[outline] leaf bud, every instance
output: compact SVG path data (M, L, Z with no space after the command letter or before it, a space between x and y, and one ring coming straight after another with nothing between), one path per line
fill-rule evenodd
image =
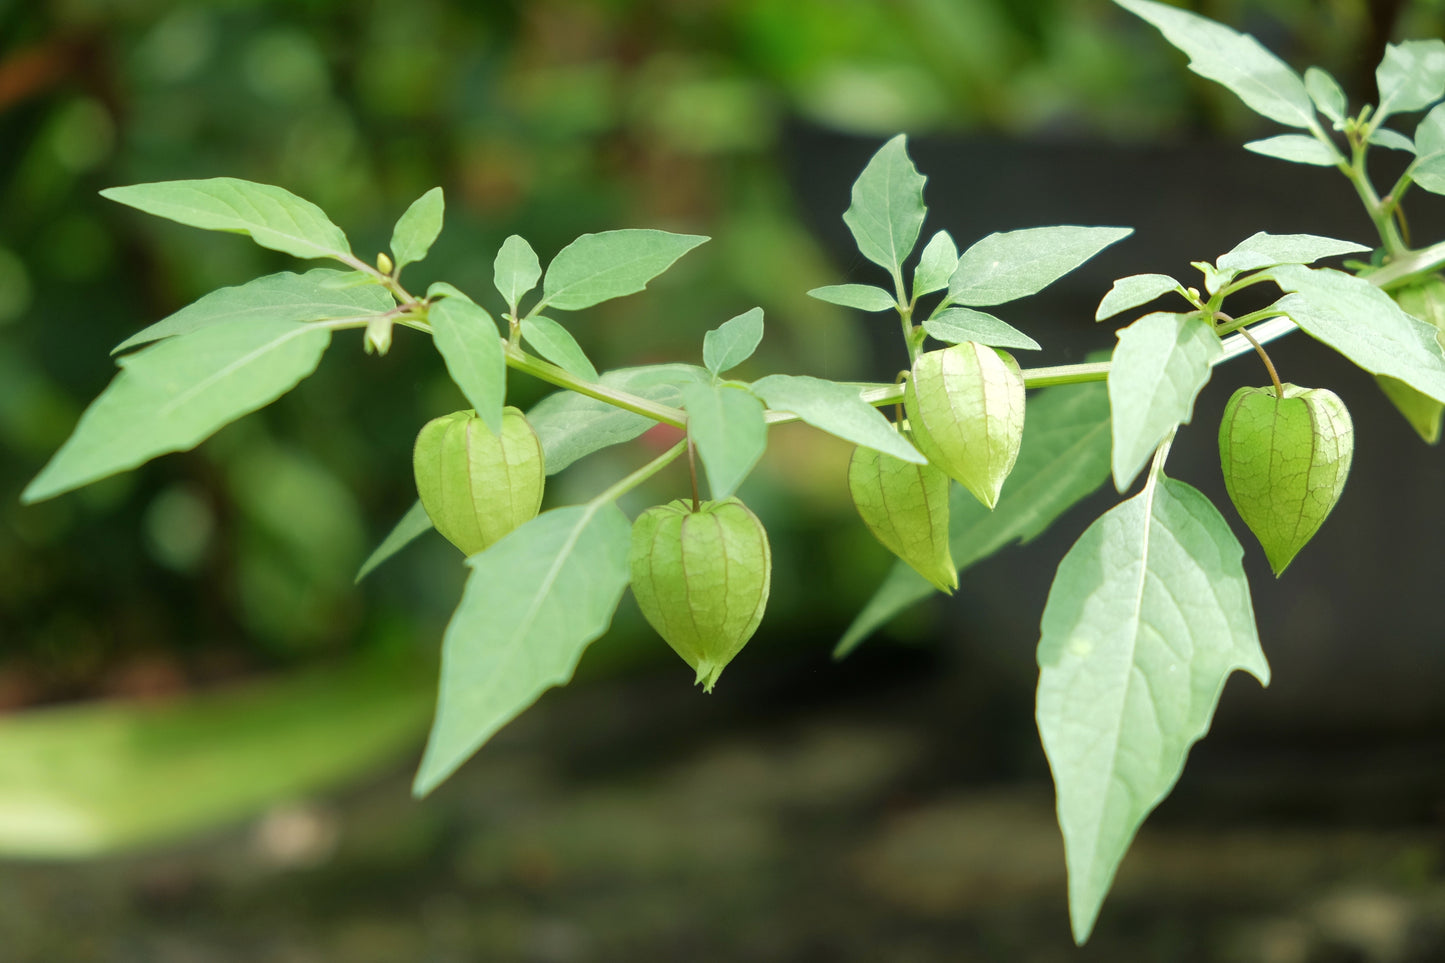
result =
M378 270L383 274L388 276L392 276L395 270L395 266L392 260L385 252L377 254L376 265Z

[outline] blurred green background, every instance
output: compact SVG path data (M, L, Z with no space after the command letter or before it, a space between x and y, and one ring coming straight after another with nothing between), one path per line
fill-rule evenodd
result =
M243 239L159 222L100 199L99 188L142 181L226 175L279 184L325 207L363 256L384 249L395 216L428 187L445 187L448 224L430 259L407 270L411 289L445 278L491 306L491 256L508 233L524 234L545 260L580 232L651 226L714 237L645 292L586 312L571 327L599 367L699 358L702 332L756 304L765 309L769 333L743 377L779 372L889 381L899 362L857 315L804 297L810 286L869 278L869 267L834 241L850 181L873 146L891 134L1036 145L1065 172L1076 150L1237 142L1272 132L1222 91L1195 78L1159 36L1104 0L626 0L514 3L94 0L0 1L0 714L0 850L28 856L85 855L178 836L368 772L397 814L381 821L403 839L375 861L424 875L447 838L445 814L479 793L499 821L510 811L480 784L414 810L397 803L430 714L438 641L465 574L452 547L429 536L354 588L355 569L411 502L410 443L424 420L464 405L427 341L402 331L386 358L364 356L359 337L337 339L318 372L283 400L198 447L44 504L21 508L18 494L112 375L111 346L210 290L293 265ZM889 562L853 517L841 476L848 449L814 432L782 431L744 495L768 524L780 562L765 628L709 704L689 698L688 674L625 602L615 628L583 661L584 690L557 718L576 721L582 704L602 713L602 731L643 741L639 755L686 751L679 736L657 740L650 727L736 724L864 693L880 678L929 679L949 669L948 653L909 647L833 669L826 652ZM1213 0L1192 7L1256 35L1293 64L1326 66L1360 102L1385 39L1445 33L1441 0ZM589 496L643 459L637 444L594 456L552 482L549 505ZM1027 709L1007 700L1009 743L983 751L993 773L1036 769ZM943 187L963 205L926 229L955 224L995 188L959 177L947 161L924 166L935 205ZM536 723L501 757L580 753L571 723ZM986 724L998 706L985 681L965 680L935 699L963 701L962 718ZM685 479L667 473L628 508L679 495ZM963 219L957 241L1023 225ZM518 375L511 397L525 408L545 391ZM925 612L902 620L898 638L928 638ZM642 764L615 745L601 757L625 773ZM842 185L827 199L809 199L818 182Z

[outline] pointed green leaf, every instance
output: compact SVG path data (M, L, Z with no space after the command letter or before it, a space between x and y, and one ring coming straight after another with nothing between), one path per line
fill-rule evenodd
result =
M227 423L269 404L314 370L331 337L328 328L291 321L259 321L248 324L211 326L166 340L118 360L121 371L83 414L73 433L23 492L22 502L38 501L137 466L158 455L192 448Z
M1336 125L1343 125L1348 107L1346 95L1334 77L1321 68L1312 66L1307 69L1304 75L1304 82L1309 96L1319 110L1323 114Z
M950 278L957 267L959 255L953 240L947 231L938 231L927 244L922 253L913 278L913 299L947 288Z
M501 245L494 260L494 285L508 305L509 309L515 311L520 298L535 288L542 275L540 263L534 250L526 240L518 235L511 235Z
M541 356L571 374L585 381L597 381L598 373L570 332L558 322L541 315L523 319L520 323L523 338Z
M428 317L433 329L433 340L444 361L451 377L477 414L495 435L501 431L506 385L505 354L496 323L487 311L464 297L450 296L437 301L429 308Z
M713 375L720 375L747 360L754 352L763 338L763 310L758 306L725 322L717 328L705 333L703 348L704 365Z
M1291 293L1276 304L1307 333L1331 347L1371 374L1394 377L1437 401L1445 402L1445 359L1432 326L1404 312L1387 294L1364 279L1331 269L1318 269L1286 264L1269 272L1283 290Z
M830 303L853 308L867 312L880 312L897 309L896 299L884 289L872 285L856 284L840 284L820 287L809 290L807 294L811 297Z
M1041 621L1037 723L1056 787L1058 817L1065 844L1071 924L1078 943L1087 940L1120 861L1143 820L1174 787L1191 745L1206 734L1226 679L1236 669L1246 670L1267 686L1270 674L1255 628L1250 594L1241 563L1243 550L1218 511L1199 491L1181 482L1156 476L1133 498L1112 509L1089 527L1060 563Z
M1376 128L1369 134L1368 143L1388 149L1397 150L1409 153L1415 153L1415 146L1411 139L1396 131L1386 128Z
M471 570L463 596L444 634L437 713L413 787L415 796L424 796L452 774L498 730L532 704L548 688L568 682L587 645L605 632L627 583L631 525L614 503L559 508L539 515L467 562Z
M543 283L543 302L557 310L578 310L615 298L642 291L651 280L662 273L686 253L706 241L708 237L645 230L619 230L583 235L560 251L547 268Z
M598 450L635 439L658 424L652 419L570 391L559 391L545 398L529 411L527 417L542 442L547 474L556 474L579 459ZM699 366L682 364L664 364L611 370L601 374L598 381L601 385L622 390L651 401L674 406L681 404L681 390L684 385L709 381L708 372Z
M433 529L432 523L424 506L419 499L413 504L361 566L353 580L358 583L378 567L423 534Z
M1126 490L1160 443L1176 426L1190 422L1194 400L1209 379L1212 366L1222 353L1222 346L1211 325L1195 314L1149 313L1118 333L1119 339L1108 378L1113 440L1112 470L1117 490Z
M762 403L746 389L738 386L700 383L682 386L683 405L688 414L688 430L706 471L711 500L731 498L764 453L767 441L767 427Z
M396 271L400 272L405 265L423 260L443 228L444 210L444 197L441 187L435 187L425 193L410 205L396 223L391 240L391 247Z
M1222 272L1247 272L1283 264L1308 264L1324 258L1347 254L1369 252L1369 247L1352 242L1308 234L1275 235L1264 232L1258 232L1240 243L1217 260L1217 267Z
M342 257L352 253L345 235L317 206L281 188L227 177L198 180L181 180L110 188L99 192L105 197L160 217L198 228L247 234L259 245L301 258Z
M1439 194L1445 194L1445 103L1441 103L1426 114L1416 129L1414 142L1417 158L1409 171L1416 183L1426 190Z
M1342 159L1338 152L1313 136L1301 134L1284 134L1244 143L1244 148L1258 154L1297 163L1318 166L1333 166Z
M889 421L872 406L863 401L858 387L807 376L772 375L753 383L753 392L764 400L770 408L794 413L804 422L845 440L890 454L905 461L921 464L927 460L897 432Z
M216 324L241 324L259 321L310 321L363 316L384 312L395 306L393 299L378 285L337 289L328 283L352 273L318 267L303 274L282 272L261 277L241 285L219 289L128 338L113 349L114 354L142 344L184 334Z
M942 342L954 344L970 341L998 348L1040 350L1041 346L1028 335L991 314L967 308L950 307L924 322L923 327L930 336Z
M1095 320L1100 321L1148 303L1167 292L1176 291L1183 295L1183 288L1173 277L1160 274L1142 274L1125 277L1117 280L1102 300L1096 312Z
M1110 472L1110 426L1107 390L1101 382L1044 389L1029 396L1026 418L1027 425L1017 461L1002 490L998 506L991 512L960 486L953 486L950 498L950 548L955 563L961 571L1014 542L1028 542L1049 527L1059 516L1103 484ZM832 654L841 659L874 632L905 609L930 596L936 589L900 560L852 622Z
M1169 42L1189 56L1191 70L1230 89L1253 111L1288 126L1306 128L1316 121L1312 101L1300 76L1255 39L1205 17L1149 0L1115 0L1122 6L1154 25Z
M1426 40L1408 40L1401 43L1387 45L1384 57L1375 71L1380 100L1371 122L1377 124L1390 113L1418 110L1430 105L1445 95L1445 40L1434 38Z
M920 175L906 152L906 137L900 134L883 145L870 160L852 187L850 205L843 217L864 257L887 270L896 278L901 279L901 266L915 246L926 212L922 194L926 178Z
M1105 248L1132 233L1131 228L1054 226L991 234L977 242L962 254L949 284L948 300L970 306L996 305L1034 294L1081 265Z

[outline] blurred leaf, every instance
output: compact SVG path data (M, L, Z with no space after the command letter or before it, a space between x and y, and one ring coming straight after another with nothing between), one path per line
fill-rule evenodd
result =
M762 402L744 387L699 383L684 386L682 390L683 405L688 414L688 431L706 470L710 496L714 500L725 499L733 495L764 453L767 443L767 430Z
M1347 254L1369 252L1369 247L1357 243L1309 234L1296 234L1280 235L1258 232L1241 242L1217 260L1217 269L1222 272L1247 272L1282 264L1308 264L1323 258Z
M705 367L714 375L720 375L747 360L754 353L763 336L763 310L756 307L725 322L717 328L706 332L704 336L703 355Z
M703 236L678 234L655 230L619 230L583 235L560 251L547 268L543 283L543 303L557 310L578 310L615 298L644 290L648 282L665 271L683 255L709 239Z
M947 231L938 231L924 248L914 274L913 285L913 296L915 300L922 296L946 288L950 277L956 269L959 255L953 240Z
M431 519L418 498L361 566L355 577L355 582L359 583L374 570L408 545L414 540L434 528Z
M880 312L896 309L897 305L895 298L885 290L877 286L860 284L840 284L819 287L807 291L809 296L826 302L869 312Z
M1390 113L1418 110L1430 105L1445 95L1445 40L1433 38L1426 40L1407 40L1401 43L1387 45L1383 59L1375 71L1380 100L1371 122L1377 124Z
M1311 136L1300 134L1285 134L1248 142L1243 145L1248 150L1255 153L1291 162L1317 166L1334 166L1342 157L1322 142Z

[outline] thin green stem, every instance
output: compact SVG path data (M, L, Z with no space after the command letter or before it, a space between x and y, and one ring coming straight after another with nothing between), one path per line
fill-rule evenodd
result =
M1445 267L1445 241L1416 251L1408 252L1375 271L1363 276L1373 284L1386 290L1407 282L1417 275L1427 274Z
M1283 390L1280 378L1270 357L1260 342L1246 329L1240 329L1239 333L1248 340L1264 364L1267 370L1275 389L1277 399L1283 399Z
M1224 323L1217 325L1216 332L1220 337L1239 331L1248 325L1273 318L1286 316L1284 312L1269 308L1265 308L1230 320L1227 315L1216 314L1227 319Z
M420 302L406 290L393 275L382 272L374 266L365 262L351 254L336 256L338 260L356 270L371 276L389 292L401 305L407 308Z
M651 401L625 391L578 378L557 366L527 353L518 346L509 344L505 339L501 339L504 347L505 359L508 366L558 386L674 427L683 428L686 424L686 415L681 409Z
M1377 230L1388 254L1393 256L1407 253L1407 249L1400 235L1390 207L1381 200L1369 177L1365 167L1369 128L1365 127L1350 134L1351 157L1348 163L1342 161L1337 165L1354 187Z
M612 485L589 501L589 505L597 506L612 502L650 478L677 458L688 448L688 441L682 440L666 451L643 466Z

